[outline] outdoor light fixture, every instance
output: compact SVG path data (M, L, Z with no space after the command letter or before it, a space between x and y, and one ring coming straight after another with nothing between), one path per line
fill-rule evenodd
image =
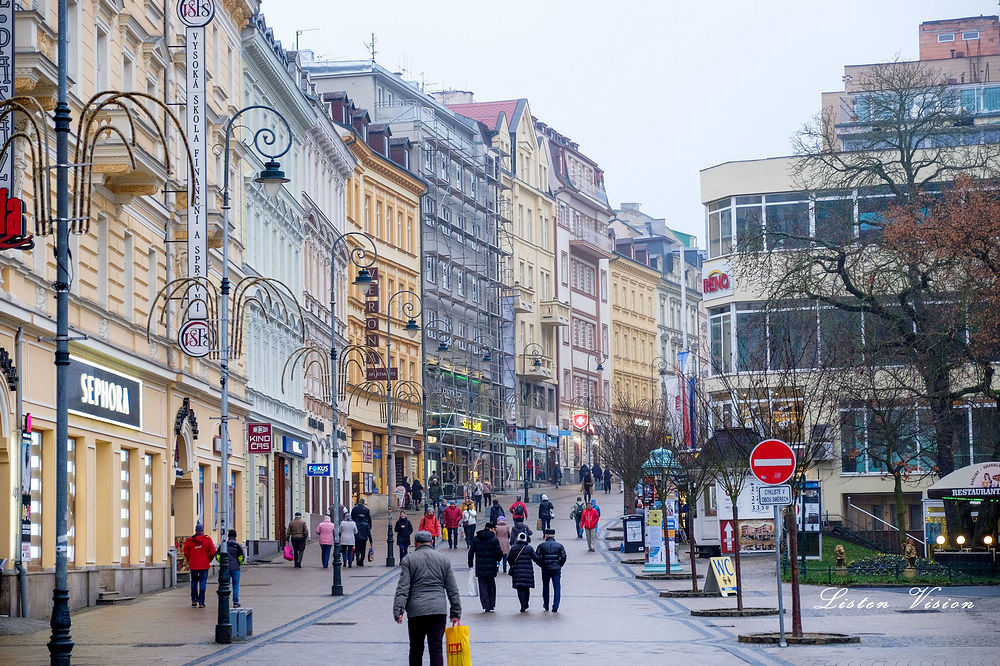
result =
M280 163L275 160L272 160L265 163L264 168L254 181L262 185L267 195L272 197L276 196L281 186L286 183L291 181L285 177L284 173L280 168Z
M482 357L482 361L488 363L492 361L491 353L487 350Z
M540 358L536 357L533 362L533 367L538 368L540 368L542 364Z
M987 547L991 546L993 542L993 538L991 535L987 535L982 538L984 542Z
M946 542L946 538L942 535L938 535L935 540L938 545L943 546Z
M353 283L356 285L362 285L371 284L373 280L371 273L367 267L362 267L358 272L356 277Z
M966 541L965 537L961 535L960 535L956 538L956 542L960 547L964 545Z
M410 332L416 332L420 330L420 328L415 319L410 318L404 328L405 331Z
M598 363L596 367L596 369L598 372L602 372L604 371L604 367L602 363Z
M437 348L439 352L444 352L448 351L449 348L446 342L442 341L438 343L438 348Z

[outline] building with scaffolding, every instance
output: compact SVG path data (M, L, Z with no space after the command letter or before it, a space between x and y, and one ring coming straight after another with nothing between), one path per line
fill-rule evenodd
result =
M561 328L557 362L559 376L558 395L560 414L560 464L574 468L595 459L593 450L597 440L591 433L570 429L570 422L575 413L607 408L611 397L611 367L613 360L608 358L610 337L610 313L608 293L608 261L615 255L608 225L613 215L604 186L604 172L595 162L580 151L579 144L537 120L535 126L540 139L548 143L549 161L548 168L549 188L556 202L555 225L555 300L569 304L570 325Z
M500 157L503 208L511 211L512 224L500 226L500 246L512 258L503 264L508 274L502 282L511 285L502 303L513 316L504 318L505 340L514 343L506 351L503 370L505 385L514 388L504 417L516 436L507 443L506 467L513 481L550 479L557 460L559 417L557 394L558 373L556 363L559 329L570 324L569 302L558 301L555 292L555 202L550 193L548 174L550 159L548 142L537 137L528 99L474 103L472 93L461 91L434 94L453 110L477 122Z
M503 484L505 433L501 410L505 394L499 377L503 352L500 347L502 271L508 258L499 246L499 228L510 220L501 207L501 187L498 153L485 142L480 128L422 91L420 85L407 81L371 61L311 62L305 63L320 92L345 92L359 106L374 110L374 123L387 125L394 138L409 139L408 156L410 167L428 186L421 200L421 245L424 263L421 282L423 342L423 389L425 401L426 454L425 475L441 477L446 494L461 494L461 485L477 478L490 478L496 487Z

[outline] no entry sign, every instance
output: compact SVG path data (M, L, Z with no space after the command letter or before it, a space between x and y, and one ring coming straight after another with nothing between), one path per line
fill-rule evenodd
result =
M761 442L754 448L750 456L750 465L751 471L756 478L764 484L773 485L783 484L791 478L795 470L795 454L791 447L781 440L769 439Z

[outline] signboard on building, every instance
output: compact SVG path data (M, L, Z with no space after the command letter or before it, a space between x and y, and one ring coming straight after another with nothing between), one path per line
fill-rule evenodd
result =
M373 445L371 442L363 441L362 444L362 463L371 463L373 460Z
M306 457L306 449L304 444L299 440L289 436L282 436L282 449L284 453L298 457Z
M212 21L215 11L215 0L178 0L176 7L177 17L185 27L186 76L186 136L191 155L193 172L188 183L187 214L187 257L189 278L208 278L207 182L207 168L209 148L207 135L206 104L206 26ZM197 285L187 292L189 306L185 314L191 319L208 319L207 291L203 286Z
M0 2L0 99L9 99L15 97L15 42L14 38L15 18L15 2ZM0 158L0 187L8 192L14 192L14 146L12 145ZM0 147L4 144L15 131L13 114L8 114L0 124Z
M365 346L373 348L380 348L379 321L378 316L381 311L380 292L378 280L380 271L375 267L370 267L369 271L373 280L364 290L365 302L364 300L365 322L364 334L365 338ZM373 355L369 358L370 366L373 359L377 359L377 356Z
M386 381L387 379L398 380L398 368L370 367L366 367L366 381Z
M76 414L138 430L142 430L142 382L137 378L131 377L110 369L87 362L71 356L68 371L68 397L70 413Z
M247 452L255 454L270 454L272 451L273 440L272 423L247 423Z
M312 477L325 477L331 475L331 467L330 463L307 463L307 476Z
M205 357L211 350L210 324L204 319L189 319L181 326L178 332L178 344L186 355L194 357Z
M734 291L734 287L732 275L732 269L728 262L723 262L712 267L704 267L707 272L702 282L703 300L708 301L732 295Z
M573 415L573 425L579 430L584 430L587 426L589 421L588 414L585 412L580 412Z

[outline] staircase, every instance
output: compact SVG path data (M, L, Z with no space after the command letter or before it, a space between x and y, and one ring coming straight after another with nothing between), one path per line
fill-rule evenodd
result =
M119 603L131 601L136 598L133 596L123 596L118 590L108 590L104 588L101 588L96 602L97 605L115 605Z

